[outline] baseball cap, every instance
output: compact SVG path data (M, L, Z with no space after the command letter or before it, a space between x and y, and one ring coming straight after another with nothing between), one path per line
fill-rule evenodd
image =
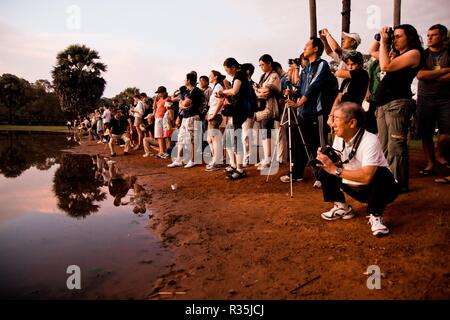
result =
M349 37L353 39L357 42L357 45L360 45L361 43L361 39L358 33L352 33L342 32L342 35L348 37Z

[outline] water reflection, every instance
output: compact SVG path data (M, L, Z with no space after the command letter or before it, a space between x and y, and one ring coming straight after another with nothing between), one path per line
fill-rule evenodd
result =
M47 170L58 162L58 158L61 149L67 148L76 144L74 141L68 141L64 135L58 134L33 132L32 134L27 132L13 131L5 131L0 133L0 174L8 178L13 178L18 177L26 170L32 167L35 167L40 170Z
M73 154L64 154L61 158L60 165L55 174L53 181L53 190L58 200L58 208L62 210L72 217L77 218L84 218L89 215L98 211L99 205L95 202L100 202L106 199L106 193L101 190L103 186L107 187L109 194L114 198L113 202L114 206L118 207L122 205L133 205L133 212L136 214L144 214L146 211L146 203L150 198L143 187L137 183L137 178L132 175L128 175L120 171L115 161L112 161L98 155L94 156ZM134 196L130 198L128 202L123 200L127 195L130 190L134 190Z

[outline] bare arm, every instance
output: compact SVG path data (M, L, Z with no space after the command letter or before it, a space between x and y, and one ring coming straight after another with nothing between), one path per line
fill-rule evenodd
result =
M336 52L340 57L342 54L342 49L335 39L332 36L328 31L327 29L324 29L327 42L332 51Z
M341 69L336 71L335 76L341 78L351 78L351 74L350 71L344 70L345 69Z
M437 81L450 81L450 73L446 73L448 74L442 76L437 79Z
M241 81L239 80L235 80L232 88L223 91L223 93L227 96L233 96L237 95L240 89L241 85Z
M343 169L341 176L341 178L357 182L367 185L371 183L378 167L376 166L365 166L358 170ZM328 173L336 176L336 166L327 156L320 152L320 148L318 151L317 159L323 163L322 169Z
M371 56L377 60L379 60L379 56L380 44L378 41L374 40L373 41L368 51Z
M450 72L450 68L440 68L442 69L434 70L425 70L423 69L418 72L417 77L418 80L428 80L439 79L443 76L448 75Z

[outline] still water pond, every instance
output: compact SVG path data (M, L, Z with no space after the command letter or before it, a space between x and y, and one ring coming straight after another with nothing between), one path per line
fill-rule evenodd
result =
M65 135L33 132L0 132L0 298L13 299L21 298L30 299L140 299L145 298L155 279L166 270L171 258L151 231L145 228L152 213L145 207L145 201L148 197L138 180L120 172L113 163L101 158L63 153L61 150L74 145ZM67 285L67 268L72 265L79 266L81 271L81 290L68 290Z

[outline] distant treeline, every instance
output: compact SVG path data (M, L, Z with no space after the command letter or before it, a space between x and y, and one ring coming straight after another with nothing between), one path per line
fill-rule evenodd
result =
M62 111L57 97L52 88L52 84L47 80L41 80L31 83L24 79L10 74L3 74L0 78L0 123L19 124L45 124L52 125L65 124L67 120L71 116Z

